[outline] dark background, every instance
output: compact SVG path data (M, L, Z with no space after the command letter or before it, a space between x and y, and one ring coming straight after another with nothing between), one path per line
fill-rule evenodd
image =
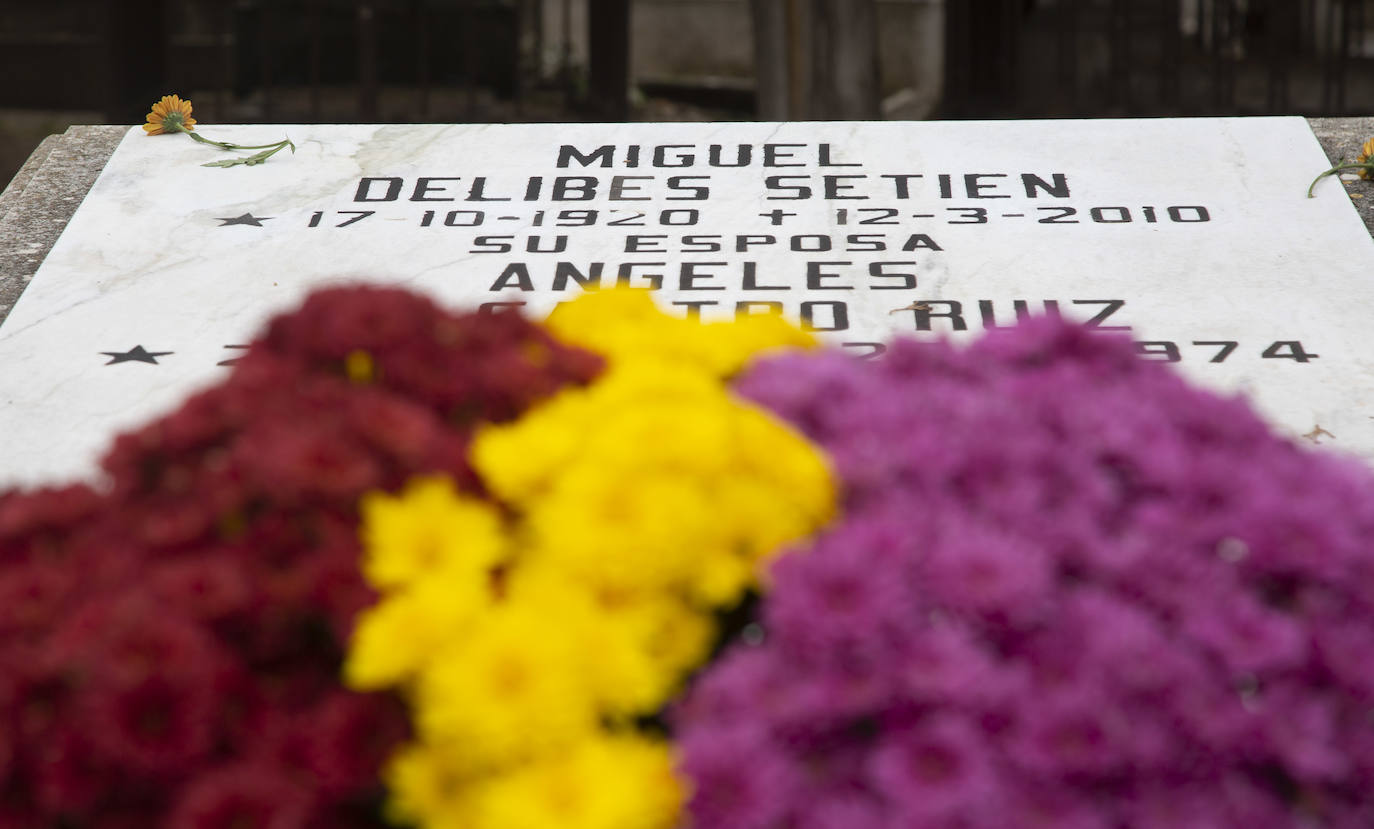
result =
M7 182L40 138L73 123L141 123L152 102L170 92L191 98L201 123L402 122L1063 117L1265 114L1362 115L1374 114L1374 0L41 0L0 0L0 182Z

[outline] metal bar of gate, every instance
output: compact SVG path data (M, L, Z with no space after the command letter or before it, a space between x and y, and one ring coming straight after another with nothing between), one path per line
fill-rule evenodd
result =
M1340 4L1339 49L1337 58L1335 105L1330 115L1343 114L1346 110L1348 68L1351 57L1353 32L1353 8L1360 4L1355 0L1343 0Z
M1180 9L1177 0L1158 0L1158 53L1159 83L1158 91L1160 110L1176 115L1180 107L1180 82L1182 53Z
M955 117L962 117L967 114L968 108L966 103L969 91L968 68L969 55L966 43L968 11L964 3L956 3L945 6L945 35L944 106L948 115ZM790 109L791 116L796 117L796 109Z
M518 0L513 5L513 20L514 42L511 47L515 50L514 68L515 76L513 80L512 91L515 117L516 121L523 120L524 100L524 83L526 68L526 46L525 27L528 14L524 0Z
M808 58L807 40L802 0L784 0L784 48L786 52L786 79L787 91L786 95L787 117L791 119L805 119L808 114L806 67Z
M1333 1L1325 7L1326 16L1322 21L1321 65L1322 69L1322 107L1324 112L1330 113L1334 110L1335 86L1335 61L1334 53L1337 47L1337 22L1336 5Z
M359 0L355 4L355 12L358 52L358 72L359 78L358 115L363 122L374 123L379 119L378 106L377 51L376 32L376 8L371 0Z
M1107 103L1109 109L1125 108L1126 113L1130 111L1128 86L1129 82L1128 68L1129 58L1123 45L1122 33L1125 28L1125 0L1111 0L1107 9L1108 75L1108 84L1110 99Z
M1001 105L1015 108L1020 106L1024 96L1024 91L1021 81L1023 73L1020 66L1021 36L1024 20L1024 7L1018 2L1013 1L1003 3L999 16L1004 20L1003 46L1007 51L1007 61L1010 68L1004 75L1005 82Z
M1354 14L1351 27L1352 31L1358 33L1361 39L1360 44L1359 58L1368 58L1372 56L1368 54L1368 46L1370 39L1368 15L1368 6L1361 2L1354 2Z
M544 27L545 23L545 5L543 0L530 0L530 24L532 28L533 36L532 50L533 58L532 65L533 73L532 77L536 82L543 77L544 57L546 48Z
M1284 16L1293 11L1286 4L1292 0L1267 0L1264 11L1267 28L1267 59L1268 63L1267 108L1268 113L1281 113L1287 108L1290 61L1289 48L1293 43L1290 29L1285 25L1291 18Z
M1221 114L1234 110L1233 64L1229 56L1234 7L1232 0L1213 0L1211 19L1211 39L1213 92L1211 109L1213 114Z
M623 121L628 119L628 98L630 23L630 0L602 0L588 6L588 101L595 117L610 121Z
M1305 2L1303 6L1302 24L1303 29L1299 45L1300 50L1305 54L1309 55L1317 53L1317 44L1319 40L1319 34L1317 20L1317 10L1315 2Z
M1056 43L1058 100L1066 104L1070 114L1078 114L1078 38L1080 7L1079 0L1063 0L1057 10Z
M310 120L318 123L321 119L321 76L323 12L322 7L322 0L310 0L307 5L308 72Z
M426 0L413 0L411 7L411 21L415 32L416 42L415 46L418 102L416 111L420 121L429 121L431 101L430 49L428 4Z
M272 11L274 3L266 2L257 3L258 10L258 47L259 81L261 89L263 121L272 123L275 109L274 105L272 61L273 31L274 16Z
M463 52L463 84L465 104L465 120L469 122L477 120L476 81L477 66L476 61L476 16L474 12L474 0L460 0L461 11L460 24L462 30Z
M571 9L571 0L562 0L561 9L561 24L558 74L564 93L564 105L566 106L571 102L573 93L573 85L571 74L572 40Z
M234 67L233 14L231 4L223 3L213 6L213 13L218 39L219 67L217 89L215 93L215 120L221 123L229 122L228 109L228 97L234 82Z

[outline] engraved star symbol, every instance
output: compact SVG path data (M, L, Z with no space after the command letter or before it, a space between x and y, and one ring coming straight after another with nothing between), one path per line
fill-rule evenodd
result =
M101 354L113 358L104 365L111 365L124 362L134 361L154 364L158 364L156 358L172 354L174 352L149 352L141 345L137 345L132 349L125 352L101 352Z
M246 225L258 227L262 227L262 222L276 217L255 217L250 213L245 213L235 217L215 217L221 223L220 227L235 225Z

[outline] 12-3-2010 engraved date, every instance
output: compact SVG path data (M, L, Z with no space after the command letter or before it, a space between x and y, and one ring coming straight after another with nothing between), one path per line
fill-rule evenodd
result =
M1211 214L1207 207L1200 205L1159 206L1151 205L1116 205L1082 208L1064 205L1034 207L1031 211L1008 208L1004 210L980 206L952 206L940 208L938 212L907 213L902 208L886 207L836 208L833 219L837 225L901 225L909 219L942 221L949 225L976 225L987 224L994 220L1018 219L1048 225L1079 224L1194 224L1211 222Z

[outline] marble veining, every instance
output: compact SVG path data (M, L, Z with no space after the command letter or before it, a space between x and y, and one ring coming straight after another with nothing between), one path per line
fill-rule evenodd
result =
M538 315L579 292L576 280L600 267L602 283L659 284L662 303L718 320L772 301L794 320L809 319L824 339L862 354L895 335L970 337L1014 318L1016 300L1108 326L1129 326L1144 350L1218 389L1245 393L1296 439L1320 426L1322 444L1374 459L1374 384L1365 309L1373 306L1374 245L1337 181L1325 182L1309 201L1306 186L1328 164L1306 122L1297 118L922 123L214 126L211 136L249 144L287 133L300 148L255 168L213 169L199 165L227 154L178 137L129 131L0 330L0 486L96 477L96 460L113 434L172 408L191 391L225 376L222 366L270 314L291 307L314 286L357 278L413 287L456 307L518 301ZM709 166L711 143L729 164L741 143L752 148L748 166ZM153 362L108 360L137 347L166 354ZM614 146L606 167L597 150Z

